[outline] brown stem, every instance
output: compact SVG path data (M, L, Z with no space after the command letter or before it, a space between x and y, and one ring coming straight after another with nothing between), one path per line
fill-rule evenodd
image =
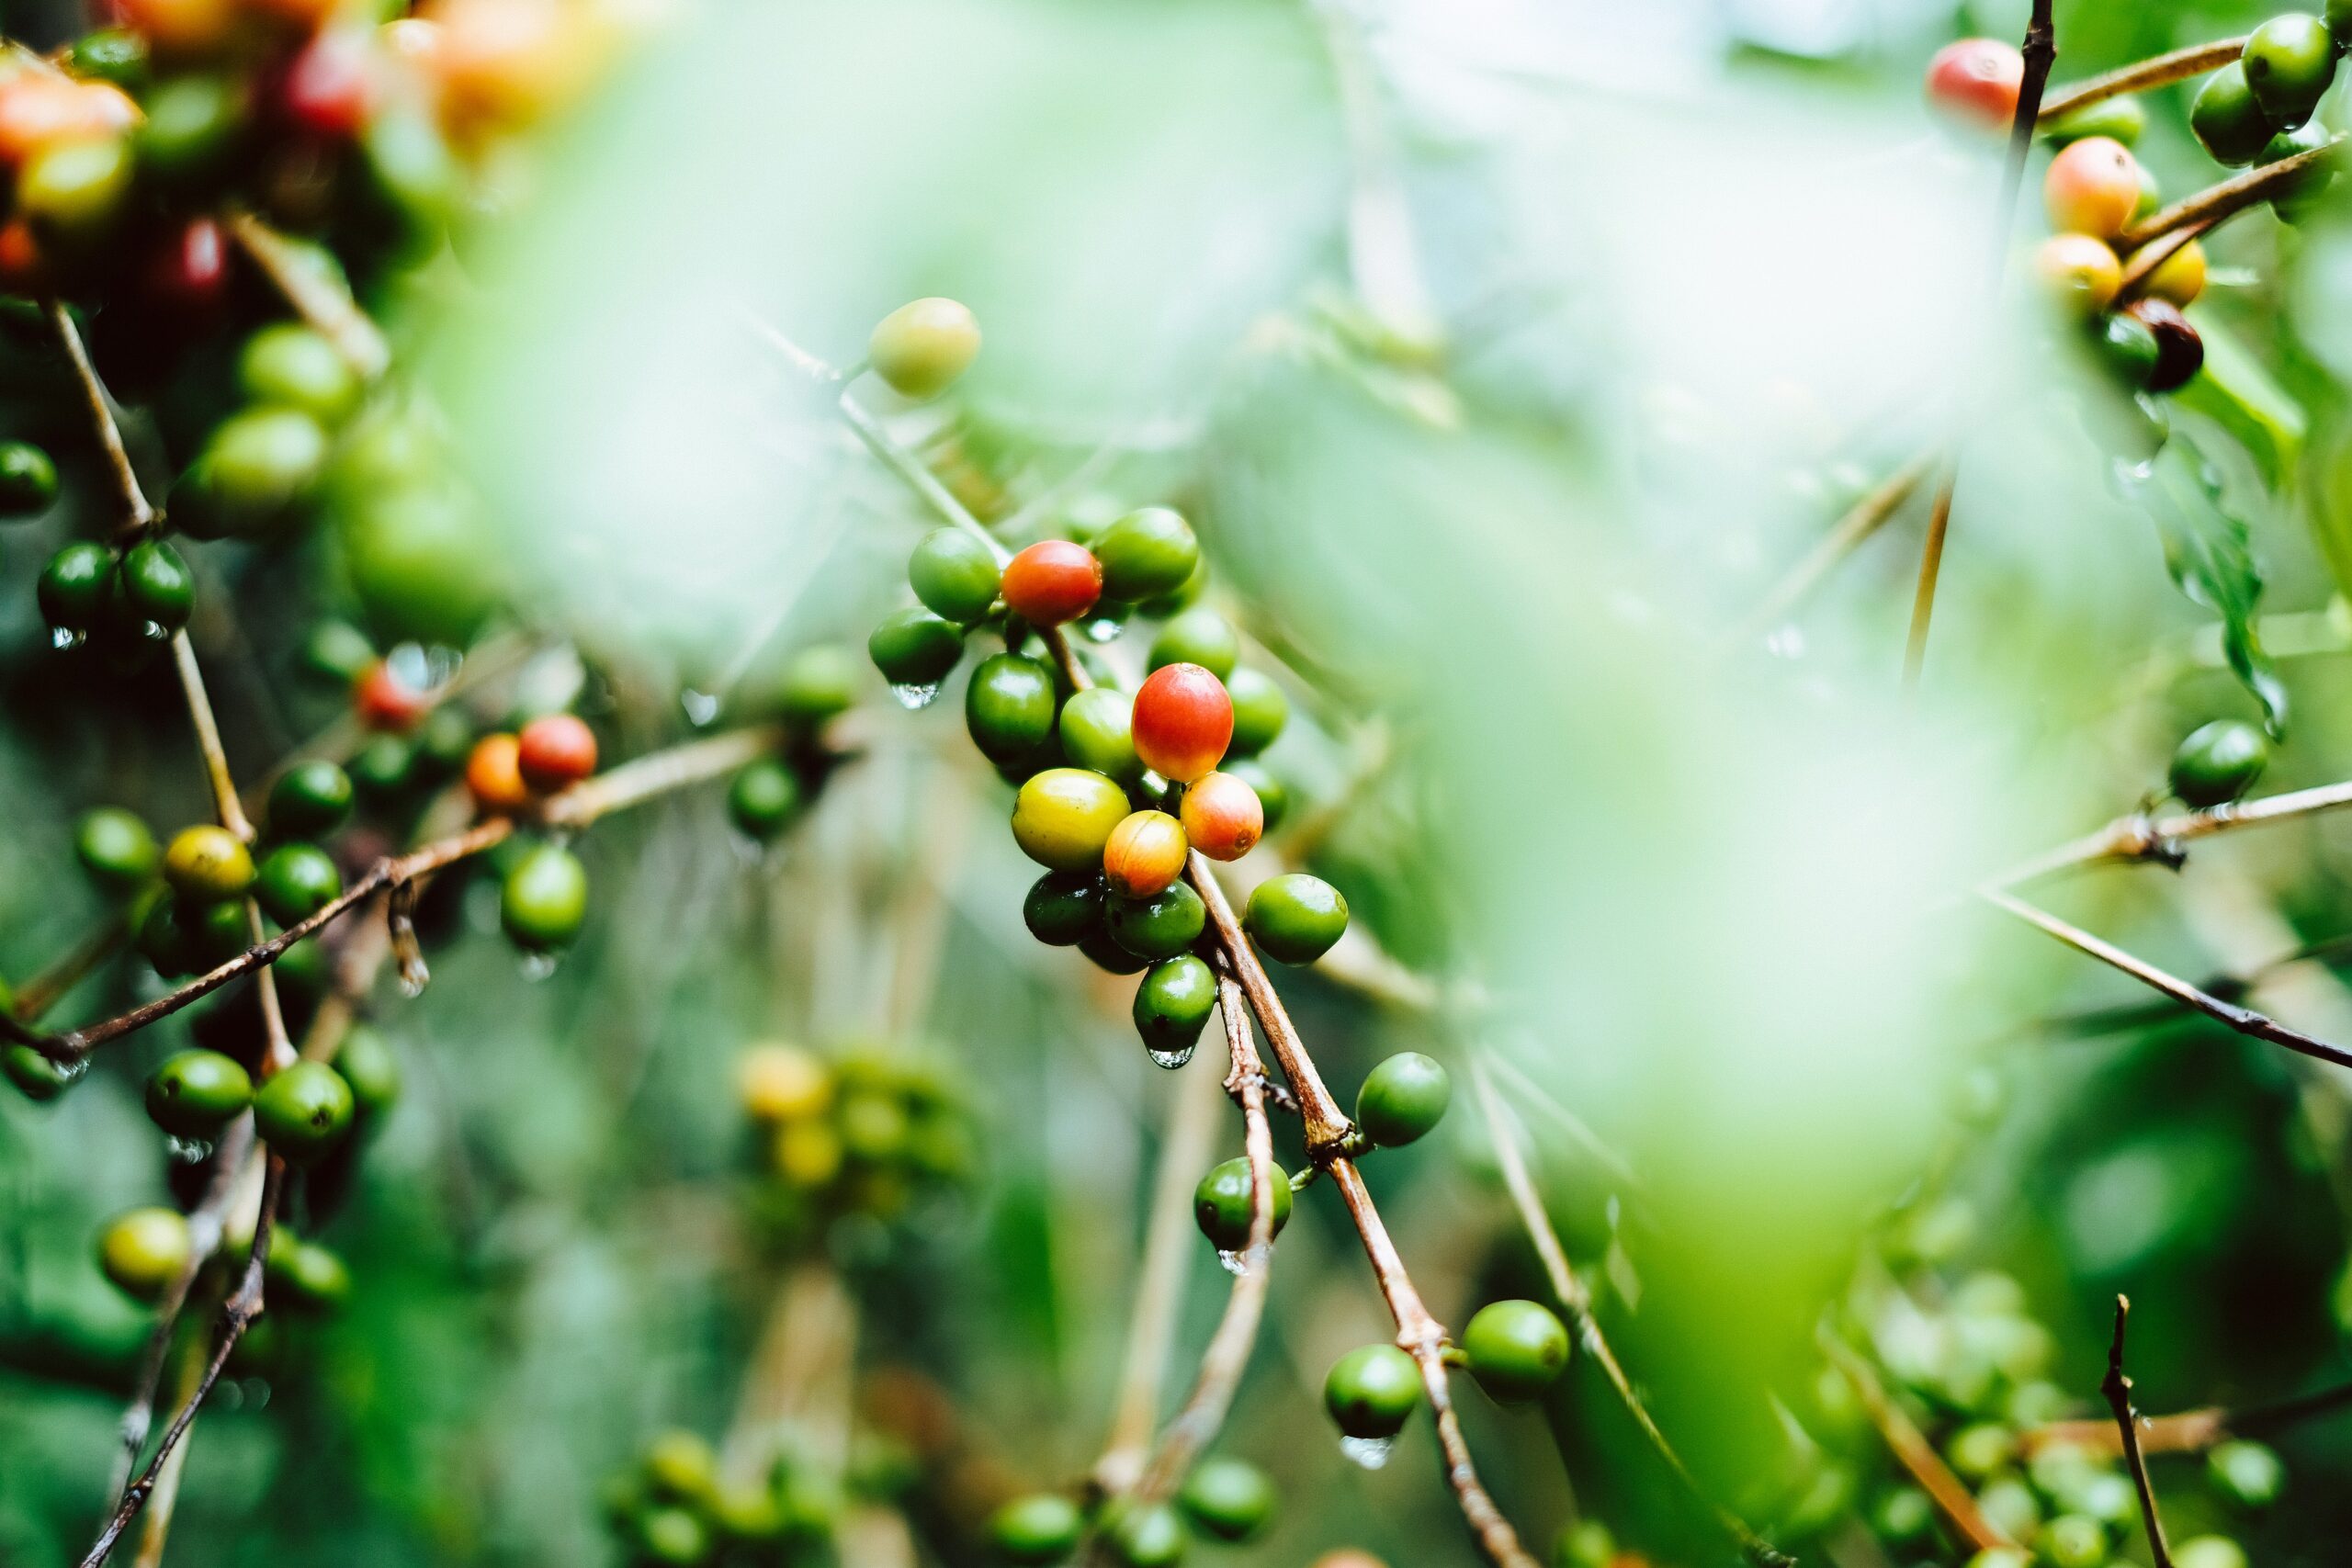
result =
M2292 187L2318 165L2336 160L2345 139L2339 137L2326 144L2250 170L2188 196L2131 226L2116 240L2119 252L2130 253L2175 230L2194 225L2207 230L2242 210L2273 198L2285 187Z
M1202 898L1220 948L1242 988L1298 1101L1305 1124L1306 1152L1312 1163L1322 1165L1349 1145L1354 1125L1328 1089L1216 880L1210 862L1194 851L1188 859L1187 880Z
M142 533L153 526L160 516L146 498L124 445L110 400L91 362L85 344L66 305L51 299L45 309L82 391L121 506L120 530L127 535Z
M1850 1383L1892 1454L1929 1498L1964 1544L1977 1551L2015 1545L1980 1510L1973 1495L1951 1470L1909 1416L1892 1400L1868 1361L1825 1325L1818 1337L1823 1350Z
M2184 843L2243 827L2261 826L2352 807L2352 780L2195 811L2154 818L2143 812L2117 818L2100 829L2000 874L1991 886L2011 887L2059 872L2110 862L2176 861Z
M1916 457L1857 501L1802 560L1780 581L1724 637L1725 642L1742 642L1764 631L1808 594L1831 570L1893 517L1936 467L1936 455L1932 450Z
M181 1476L190 1446L185 1438L164 1461L145 1514L145 1522L133 1568L160 1568L175 1507ZM205 1364L203 1341L191 1338L183 1353L176 1397L183 1403L194 1395Z
M328 340L348 365L366 380L374 380L388 369L392 355L381 332L358 306L346 287L305 261L286 237L249 212L232 211L225 220L232 235L299 317Z
M2132 252L2121 271L2117 300L2124 303L2142 295L2155 272L2182 250L2206 233L2217 220L2210 220L2184 225L2161 235Z
M1607 1340L1593 1312L1590 1292L1574 1269L1532 1181L1518 1141L1518 1124L1505 1108L1481 1055L1472 1057L1472 1077L1507 1189L1555 1293L1569 1315L1582 1348L1600 1367L1629 1416L1695 1503L1711 1514L1750 1560L1765 1568L1791 1568L1797 1561L1763 1540L1743 1519L1707 1495L1658 1427Z
M2215 1405L2158 1417L2137 1418L2143 1453L2191 1453L2204 1451L2232 1438L2260 1436L2352 1406L2352 1383L2345 1383L2268 1403L2234 1409ZM2112 1421L2074 1420L2051 1423L2022 1435L2027 1452L2047 1446L2067 1446L2121 1453L2120 1430Z
M2038 113L2039 127L2044 130L2067 114L2095 103L2200 75L2226 65L2239 57L2247 39L2237 37L2188 47L2137 62L2075 84L2046 97Z
M2120 1446L2136 1487L2154 1568L2173 1568L2158 1506L2141 1449L2137 1416L2131 1404L2132 1380L2124 1372L2125 1334L2129 1310L2128 1297L2118 1294L2108 1371L2100 1387L2111 1409L2120 1436Z
M175 633L171 640L172 653L214 799L219 823L249 845L254 840L254 829L244 811L226 759L217 722L191 642L185 629Z

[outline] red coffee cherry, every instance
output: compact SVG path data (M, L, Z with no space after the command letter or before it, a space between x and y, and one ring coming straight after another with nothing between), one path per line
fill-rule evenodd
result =
M402 733L413 728L431 708L431 695L402 681L383 660L377 660L364 671L354 686L354 709L358 719L368 729Z
M322 139L339 140L352 138L364 130L373 110L376 94L364 37L337 31L320 32L296 54L286 69L280 90L280 104L288 121L298 130Z
M1181 663L1165 666L1147 679L1135 699L1131 728L1136 751L1146 766L1174 781L1190 783L1210 773L1223 757L1230 741L1234 719L1232 703L1225 686L1214 673L1196 664Z
M1263 834L1263 807L1254 789L1245 781L1230 773L1211 772L1190 785L1181 805L1182 824L1189 842L1207 858L1222 862L1237 860L1247 854Z
M1035 626L1057 626L1079 618L1092 609L1102 594L1102 572L1100 561L1084 547L1066 540L1045 540L1021 550L1005 567L1000 592L1013 614Z
M202 310L217 305L225 295L231 274L228 240L220 224L209 218L198 218L168 234L152 261L147 276L150 294L160 303L188 310Z
M1176 818L1156 809L1134 812L1114 827L1103 851L1103 874L1112 893L1129 898L1146 898L1164 891L1180 877L1187 859L1187 834Z
M588 777L595 771L598 750L594 734L583 721L570 714L555 714L533 719L521 729L517 738L516 765L523 780L534 792L552 793Z
M2024 63L2019 49L1996 39L1977 38L1958 40L1939 51L1931 59L1926 75L1926 94L1930 106L1947 119L1967 128L2005 132L2011 129L2021 93Z

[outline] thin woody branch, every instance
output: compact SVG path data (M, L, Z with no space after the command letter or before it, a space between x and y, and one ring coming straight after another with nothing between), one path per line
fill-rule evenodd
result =
M2074 85L2046 96L2038 114L2039 129L2048 130L2054 122L2075 110L2121 96L2187 80L2218 69L2238 59L2247 40L2244 36L2194 45L2137 62Z
M2238 212L2275 198L2308 177L2315 170L2337 161L2345 138L2339 137L2326 144L2250 170L2191 195L2160 209L2125 230L2116 242L2119 251L2132 252L2176 230L2194 225L2206 231Z
M2154 1568L2172 1568L2172 1562L2158 1506L2140 1443L2137 1415L2130 1400L2132 1382L2124 1371L2125 1335L2130 1306L2128 1296L2117 1295L2114 1326L2107 1372L2100 1387L2113 1413L2122 1451L2136 1488Z
M122 531L127 535L143 533L157 522L161 514L149 503L124 445L109 396L99 379L67 306L52 299L44 307L81 389L120 504Z
M1853 1388L1891 1453L1928 1497L1957 1536L1973 1551L2015 1545L1979 1509L1974 1497L1911 1419L1890 1397L1869 1361L1824 1325L1817 1337L1824 1351Z
M1992 886L2009 888L2061 872L2101 863L2155 860L2177 864L2186 843L2240 828L2267 825L2352 807L2352 780L2205 809L2160 817L2136 813L2114 818L2102 828L2007 871L1994 880Z
M382 333L337 278L309 264L286 236L249 212L231 212L225 221L232 237L302 321L322 335L362 378L372 381L384 374L390 365L391 351Z
M1723 637L1725 643L1738 643L1761 633L1802 601L1829 572L1894 516L1937 467L1937 455L1930 450L1913 458L1853 503L1815 547Z
M2352 1382L2274 1402L2234 1409L2213 1405L2161 1416L2138 1416L2139 1444L2143 1453L2199 1453L2234 1438L2262 1437L2301 1423L2352 1407ZM2029 1454L2040 1449L2056 1446L2121 1454L2120 1428L2111 1420L2081 1419L2050 1423L2022 1434L2021 1444Z

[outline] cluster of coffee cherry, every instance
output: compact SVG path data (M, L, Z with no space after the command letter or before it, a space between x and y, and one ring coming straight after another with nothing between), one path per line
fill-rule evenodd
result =
M1134 1507L1114 1504L1092 1518L1078 1500L1059 1493L1032 1493L1006 1502L990 1516L987 1527L990 1543L1003 1562L1041 1566L1063 1562L1076 1550L1091 1523L1100 1529L1114 1556L1129 1568L1168 1568L1182 1560L1194 1536L1230 1545L1249 1540L1262 1529L1273 1513L1277 1495L1272 1482L1260 1467L1233 1456L1212 1456L1195 1465L1172 1503Z
M822 1244L835 1221L855 1215L884 1225L899 1220L918 1202L968 1182L976 1170L975 1135L966 1099L943 1075L880 1050L851 1050L831 1058L797 1044L772 1043L752 1046L739 1059L738 1091L756 1140L755 1162L763 1179L756 1208L763 1224L786 1245Z
M649 1568L687 1568L705 1563L725 1563L739 1568L786 1568L835 1562L835 1537L846 1502L843 1484L824 1468L787 1450L752 1481L729 1480L714 1446L693 1431L673 1428L652 1437L631 1467L608 1480L602 1494L605 1518L631 1562Z

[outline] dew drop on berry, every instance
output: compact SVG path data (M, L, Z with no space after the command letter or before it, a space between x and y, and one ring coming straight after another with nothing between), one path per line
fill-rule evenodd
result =
M1082 633L1089 641L1098 644L1109 643L1120 637L1125 628L1125 623L1117 618L1107 616L1098 616L1088 619L1082 626Z
M893 696L902 707L910 711L919 711L927 707L937 698L942 683L934 682L927 683L895 683L889 688Z
M198 1164L211 1156L214 1147L212 1141L171 1135L166 1138L167 1156L174 1163L185 1165Z
M523 954L518 966L524 979L532 983L545 982L555 975L560 965L560 957L557 953L541 952Z
M1395 1437L1367 1438L1342 1436L1338 1439L1341 1454L1351 1462L1368 1471L1380 1469L1386 1463L1396 1442Z
M51 645L54 649L61 651L72 649L81 645L85 639L85 634L80 631L63 627L54 627L51 632Z
M1195 1046L1187 1045L1176 1050L1165 1050L1155 1047L1147 1047L1147 1054L1155 1065L1160 1068L1171 1070L1182 1068L1190 1061L1194 1054Z
M1248 1265L1242 1254L1237 1251L1219 1249L1216 1254L1218 1262L1227 1273L1238 1277L1248 1273Z

